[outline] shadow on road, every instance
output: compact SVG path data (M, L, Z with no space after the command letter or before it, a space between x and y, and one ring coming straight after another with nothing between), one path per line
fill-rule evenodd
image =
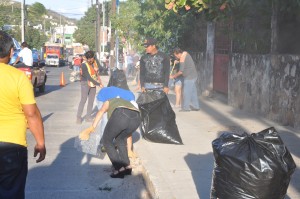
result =
M140 197L143 195L147 195L148 193L143 184L143 179L142 175L134 175L126 177L123 179L111 179L109 175L111 172L111 164L107 164L107 160L99 164L99 160L95 160L92 155L87 155L74 149L74 144L75 138L72 138L61 144L59 153L57 155L51 150L55 150L50 146L48 149L48 155L42 163L34 165L35 167L29 170L27 179L26 190L26 198L35 199L54 199L52 198L61 199L87 198L91 199L96 198L122 198L126 199L137 198L142 198L149 199L146 197ZM52 162L51 159L54 155L56 158Z

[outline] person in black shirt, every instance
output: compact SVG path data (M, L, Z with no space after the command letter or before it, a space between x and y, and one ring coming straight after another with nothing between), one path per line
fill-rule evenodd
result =
M167 94L169 91L168 84L169 80L170 68L170 58L164 53L158 50L157 45L157 41L153 38L149 38L145 40L144 44L143 44L146 49L146 54L141 57L140 62L140 83L142 92L144 92L149 89L150 90L162 90Z

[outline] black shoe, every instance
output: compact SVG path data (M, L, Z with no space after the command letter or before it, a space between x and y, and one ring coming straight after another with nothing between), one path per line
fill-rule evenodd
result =
M123 179L124 178L126 169L122 171L117 171L117 173L113 173L109 176L112 178L119 178Z
M132 168L127 168L123 171L121 171L125 174L123 175L131 175L132 171Z
M190 112L190 110L181 109L181 110L178 111L180 112Z

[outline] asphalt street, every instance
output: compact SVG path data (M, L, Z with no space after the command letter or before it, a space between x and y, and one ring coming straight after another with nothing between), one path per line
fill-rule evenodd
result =
M54 68L56 67L46 67L48 77L45 94L37 93L36 96L37 103L42 115L44 123L47 153L46 159L40 163L35 163L36 158L33 157L33 148L35 143L33 137L30 132L27 133L28 145L28 164L29 170L26 187L26 198L31 199L73 199L114 198L130 199L139 198L148 199L148 191L145 186L143 178L141 174L139 159L131 160L134 167L133 175L127 177L123 180L117 179L111 179L109 175L111 171L111 163L107 156L101 159L88 155L76 150L74 146L75 137L79 135L80 130L91 124L84 123L80 125L75 124L77 108L80 98L80 82L70 83L68 79L71 71L66 67ZM62 71L64 73L65 83L65 87L60 87L60 79Z

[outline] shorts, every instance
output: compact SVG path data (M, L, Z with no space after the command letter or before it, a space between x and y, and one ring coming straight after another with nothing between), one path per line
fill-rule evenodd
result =
M177 78L176 77L174 84L176 86L183 86L183 78L181 77Z

